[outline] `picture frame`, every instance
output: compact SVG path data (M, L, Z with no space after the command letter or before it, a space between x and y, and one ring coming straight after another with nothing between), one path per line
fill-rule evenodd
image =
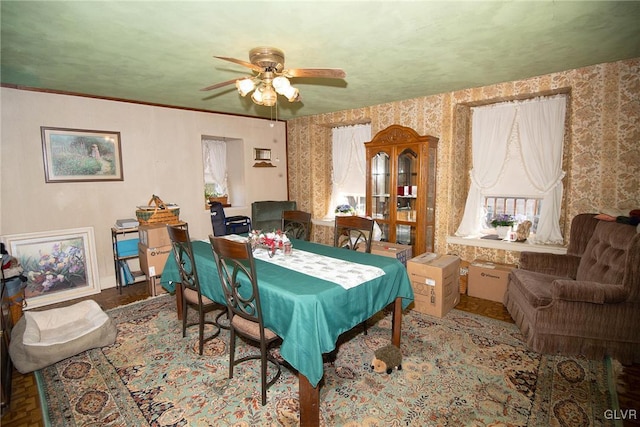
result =
M46 183L75 182L118 181L124 181L123 175L120 132L47 127L42 126L41 131L45 179Z
M86 296L100 292L93 226L81 228L52 231L6 235L0 237L10 255L17 258L24 270L23 275L27 278L25 292L26 310Z
M253 167L275 167L271 162L271 149L261 148L254 148L254 158L255 162Z
M254 148L254 160L259 161L270 161L271 159L271 151L270 149L260 148Z

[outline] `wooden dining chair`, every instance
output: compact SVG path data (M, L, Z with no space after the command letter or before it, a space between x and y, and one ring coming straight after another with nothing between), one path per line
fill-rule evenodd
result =
M281 338L272 331L264 326L256 269L250 242L233 241L224 237L216 237L210 235L213 254L226 300L230 322L229 369L229 378L233 378L234 366L248 360L261 359L261 383L262 405L266 405L267 395L267 390L279 377L281 373L280 363L269 354L269 349ZM252 354L235 360L235 343L237 334L258 344L260 348L260 354ZM267 374L268 362L272 363L277 369L277 373L267 382Z
M361 247L367 253L371 253L371 247L373 235L374 220L368 218L356 216L336 216L334 227L334 246L358 251ZM367 322L365 319L362 324L364 334L367 335Z
M346 248L353 250L358 250L362 248L364 252L371 253L371 245L374 225L374 221L368 218L357 216L336 216L334 227L334 246Z
M281 229L289 238L298 239L309 241L311 232L311 215L310 213L298 210L288 210L282 212L282 220Z
M192 246L188 231L188 227L184 225L179 226L167 225L168 234L172 243L173 251L180 276L179 291L182 296L182 331L183 339L186 335L186 328L193 326L198 325L199 343L199 354L202 355L204 343L218 336L220 332L220 327L218 322L218 318L225 313L224 306L210 299L202 294ZM188 308L195 310L198 314L198 322L187 324ZM217 309L222 309L221 313L217 316L215 321L207 321L205 318L206 314ZM214 326L214 333L205 339L204 336L204 327L206 323Z

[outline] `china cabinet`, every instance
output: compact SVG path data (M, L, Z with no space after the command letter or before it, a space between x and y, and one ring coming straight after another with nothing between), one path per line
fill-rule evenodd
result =
M432 136L422 136L412 129L398 125L392 125L375 135L370 142L365 143L367 164L366 205L367 215L372 217L382 229L382 241L413 246L413 256L426 252L434 252L436 180L437 138Z

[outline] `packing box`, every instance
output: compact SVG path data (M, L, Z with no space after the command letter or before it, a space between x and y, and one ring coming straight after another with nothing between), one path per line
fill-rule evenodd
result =
M146 274L148 279L152 277L161 275L168 257L172 255L172 246L168 245L156 247L148 247L139 242L138 247L139 261L141 270Z
M431 253L425 253L411 259L407 263L407 269L414 293L415 300L413 304L414 310L437 317L444 317L459 301L459 282L460 258L452 255L439 255Z
M138 227L138 231L140 243L145 246L153 248L154 247L160 247L164 246L171 245L171 241L168 233L166 224L154 224L150 225L142 225Z
M384 256L397 258L403 265L407 266L407 261L412 258L412 246L408 245L403 245L394 243L377 241L373 241L371 248L371 253Z
M468 295L474 297L500 302L503 302L503 300L507 285L509 272L517 266L510 264L506 264L496 263L479 259L475 259L469 266L468 277Z

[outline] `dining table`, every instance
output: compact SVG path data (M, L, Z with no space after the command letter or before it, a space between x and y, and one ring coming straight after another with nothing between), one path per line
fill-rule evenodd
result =
M304 426L318 425L320 420L319 385L324 373L322 356L333 351L340 335L365 321L388 306L393 308L391 342L400 347L402 312L415 298L405 266L395 258L344 249L317 243L292 239L293 250L286 254L281 250L276 250L272 258L268 256L269 249L259 248L254 249L256 272L265 326L281 337L280 355L298 372L299 386L300 424ZM210 242L202 240L193 240L192 245L202 294L224 306L225 300ZM167 291L174 292L180 277L174 255L170 256L163 270L161 284ZM229 235L233 239L246 239L242 236Z

